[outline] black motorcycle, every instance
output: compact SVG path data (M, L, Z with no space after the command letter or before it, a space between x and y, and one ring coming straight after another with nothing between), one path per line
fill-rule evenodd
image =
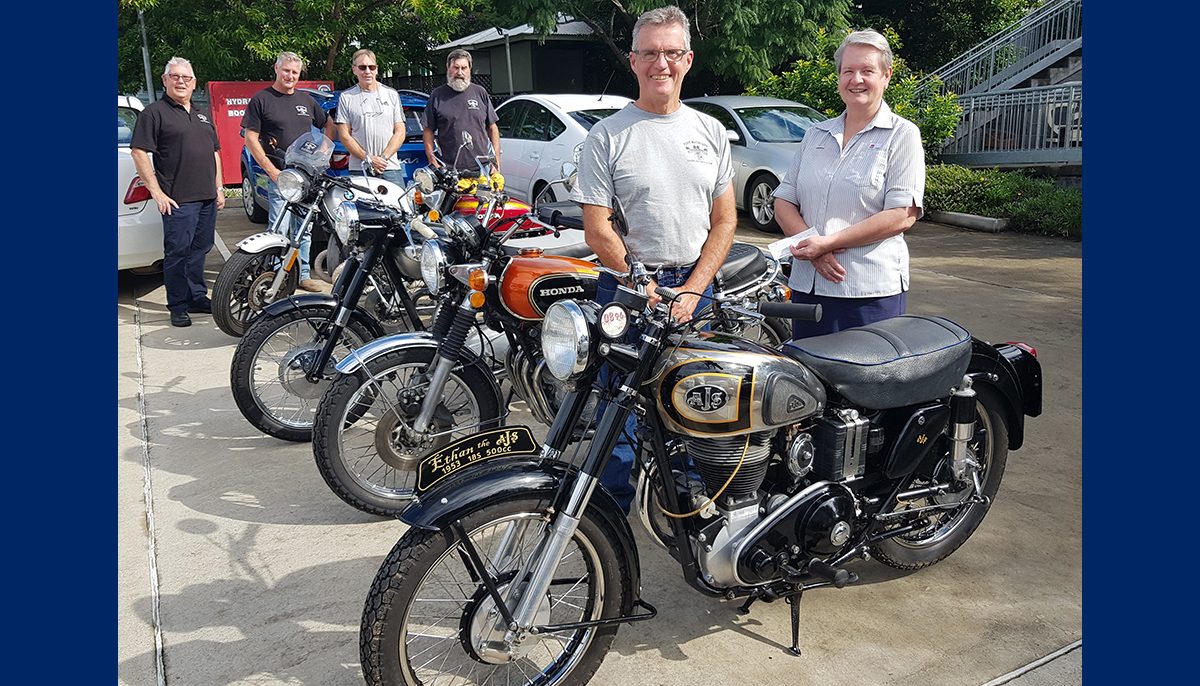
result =
M339 360L367 342L398 331L424 331L424 319L431 314L421 294L419 252L422 242L438 234L417 220L411 197L417 190L413 186L400 202L401 210L360 196L357 203L344 200L334 212L333 229L350 249L330 294L314 293L286 297L269 304L250 323L233 354L229 381L235 401L246 420L269 435L289 441L310 441L317 402L324 392Z
M381 564L365 602L360 633L361 665L369 684L472 683L586 683L601 664L620 624L653 618L657 611L643 599L638 552L626 517L598 479L631 412L640 416L636 509L653 538L671 552L690 586L711 597L744 598L743 613L757 600L791 603L792 653L799 655L799 604L804 591L856 582L847 562L872 557L901 570L932 566L958 549L981 523L999 488L1008 453L1022 446L1024 417L1041 413L1041 369L1031 348L1021 344L990 345L942 317L902 316L825 336L793 341L778 350L671 320L668 306L679 293L659 287L660 303L651 309L646 286L651 278L634 258L626 277L638 287L621 287L613 304L566 300L549 306L541 341L547 366L570 391L541 447L526 427L506 426L463 438L424 458L416 468L418 497L399 517L411 527ZM591 393L607 403L579 467L563 461ZM758 314L819 319L819 307L762 302ZM600 384L602 364L613 369L613 384Z

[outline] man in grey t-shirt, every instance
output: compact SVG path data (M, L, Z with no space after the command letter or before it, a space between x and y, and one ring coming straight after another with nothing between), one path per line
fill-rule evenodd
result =
M639 98L623 110L597 123L589 133L580 156L578 181L570 196L583 207L585 239L606 267L626 272L626 249L609 222L613 196L620 201L630 230L625 242L632 253L650 269L659 270L650 288L652 302L659 299L653 288L659 284L679 290L682 296L671 305L674 318L689 321L704 295L711 295L711 282L727 256L737 226L729 145L722 125L713 118L684 106L680 99L682 82L692 63L688 18L676 6L667 6L643 13L634 26L630 65L639 82ZM613 496L628 513L635 492L629 480L634 459L632 445L622 436L600 479ZM610 275L601 274L596 302L611 302L618 284ZM625 434L634 435L635 416L631 415Z
M352 57L352 68L358 80L357 85L342 92L339 98L335 120L341 141L351 155L351 173L371 173L398 184L404 185L403 168L396 154L404 142L406 131L404 113L398 92L377 80L378 66L376 56L370 49L359 49ZM364 171L364 159L368 165Z

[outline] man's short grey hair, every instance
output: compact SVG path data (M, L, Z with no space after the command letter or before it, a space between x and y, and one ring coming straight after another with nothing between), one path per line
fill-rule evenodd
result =
M453 62L459 59L466 59L469 68L473 68L473 63L471 55L467 50L461 49L455 49L448 54L446 62L446 67L449 69Z
M882 66L885 71L892 68L893 54L886 38L879 32L870 29L852 32L846 36L834 54L834 61L839 74L841 70L842 56L849 45L865 45L876 49L881 53L882 61Z
M674 24L682 27L684 38L683 48L690 51L690 24L688 18L678 6L668 5L647 11L640 15L633 29L632 36L632 51L638 51L638 39L641 29L648 25L658 26Z
M274 64L275 67L279 67L288 62L300 62L302 72L304 68L304 60L296 53L288 51L284 51L279 53Z
M171 66L187 66L191 71L192 66L189 60L181 57L172 57L166 64L162 76L167 76L170 72Z

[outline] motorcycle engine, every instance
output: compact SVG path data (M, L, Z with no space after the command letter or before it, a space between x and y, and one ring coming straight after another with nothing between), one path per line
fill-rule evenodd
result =
M723 507L735 507L740 503L755 500L766 474L770 452L769 439L772 432L761 432L723 438L690 438L685 440L688 454L700 475L710 497L721 491L720 501Z

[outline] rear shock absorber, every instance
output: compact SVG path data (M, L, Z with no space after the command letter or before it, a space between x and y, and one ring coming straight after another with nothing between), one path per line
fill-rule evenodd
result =
M968 447L975 430L975 404L976 393L972 387L972 379L968 376L964 376L960 387L953 391L950 402L950 427L952 467L955 478L961 480L966 476L969 459Z

